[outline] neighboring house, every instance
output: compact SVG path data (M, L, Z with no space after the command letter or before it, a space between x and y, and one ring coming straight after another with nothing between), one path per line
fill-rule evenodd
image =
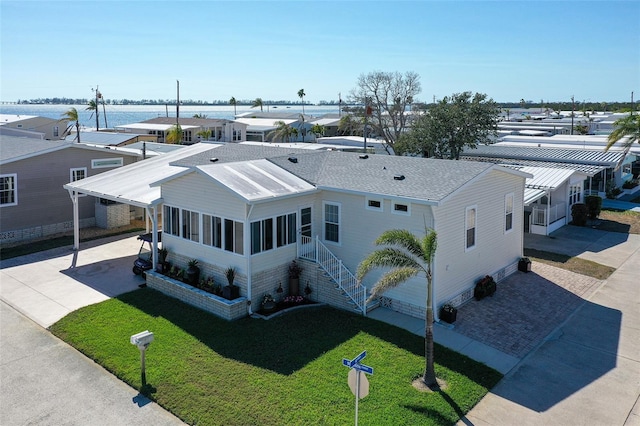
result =
M310 122L312 126L317 124L324 127L324 133L321 137L329 137L338 136L338 130L342 114L335 114L326 114L318 118L312 118Z
M224 119L182 118L178 120L183 133L182 143L188 145L203 141L204 142L239 142L247 140L247 128L246 124L236 122ZM164 143L166 134L172 127L176 125L176 117L160 117L137 123L128 124L116 127L116 130L131 133L138 134L151 135L157 137L157 142ZM211 136L205 141L197 134L202 131L211 131Z
M584 189L583 185L588 176L584 173L569 169L565 169L538 167L526 167L512 166L516 169L534 176L527 179L525 184L524 199L524 232L529 232L534 234L547 235L572 221L570 208L577 203L584 203Z
M110 172L109 179L91 179L66 185L66 189L124 202L122 193L138 205L147 209L155 232L159 227L159 214L162 210L163 247L168 249L170 262L184 268L190 259L197 259L204 275L225 286L224 272L229 266L237 269L236 283L250 305L243 304L244 315L258 309L262 298L266 293L274 294L280 283L286 284L288 265L298 258L305 268L300 281L313 289L312 298L340 307L366 312L364 298L377 277L375 271L362 285L354 280L352 274L365 256L375 249L374 241L385 229L402 228L421 236L429 226L438 232L438 248L433 265L435 289L434 307L449 302L459 305L472 297L475 281L490 273L498 280L516 271L523 248L523 199L525 179L532 175L488 163L469 162L325 151L316 151L235 144L204 146L199 144L166 156L174 156L170 162L161 157ZM425 277L419 277L386 293L381 301L385 306L420 318L424 317L426 294ZM142 176L156 176L156 181L135 182L127 176L134 174Z
M465 160L489 162L497 164L557 168L566 168L584 173L589 177L585 181L583 186L587 194L599 195L604 197L611 186L620 187L626 181L632 178L632 164L636 160L636 156L632 154L625 155L623 151L613 150L606 152L596 149L561 148L557 146L527 146L498 143L490 145L480 145L474 149L466 149L461 155L461 159Z
M317 139L317 143L324 144L341 146L343 151L349 151L353 152L357 150L361 152L363 151L365 142L364 137L358 136L334 136L332 137L322 137ZM367 138L366 143L367 152L378 154L382 154L393 155L394 153L393 149L382 139Z
M135 162L138 158L137 154L110 149L98 148L62 140L53 141L0 135L0 238L3 243L21 241L72 230L73 217L69 193L62 188L63 184L108 171ZM81 227L87 227L106 222L107 218L102 222L96 219L96 211L99 210L94 199L80 196L78 213ZM129 224L129 207L126 205L126 219Z
M51 140L57 140L63 138L68 124L68 120L57 120L49 118L37 116L0 114L0 126L10 128L29 131L43 134L44 139Z
M156 137L150 137L146 135L139 135L128 133L122 133L102 131L80 131L80 141L84 144L98 146L123 146L138 142L139 141L155 141ZM70 142L77 142L77 136L75 134L69 135L64 139Z
M275 141L273 133L278 127L278 122L283 122L292 128L297 130L297 135L291 137L289 142L311 142L315 141L316 137L311 131L313 117L296 113L264 112L255 111L257 112L248 112L238 116L234 122L243 124L247 126L247 134L246 141L267 142Z

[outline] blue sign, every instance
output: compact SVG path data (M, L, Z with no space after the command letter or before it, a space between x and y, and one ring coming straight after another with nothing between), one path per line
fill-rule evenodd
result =
M366 355L366 351L364 351L352 360L347 359L343 358L342 362L344 366L355 369L359 371L362 371L368 374L373 374L373 368L359 363Z

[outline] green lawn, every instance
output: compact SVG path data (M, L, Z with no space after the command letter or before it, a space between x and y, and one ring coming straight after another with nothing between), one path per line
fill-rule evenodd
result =
M476 404L501 378L501 373L436 344L436 374L447 382L448 387L438 392L420 392L411 385L412 379L421 375L424 367L424 341L421 337L382 322L327 307L315 307L294 311L268 321L248 318L232 322L222 320L149 289L145 288L75 311L51 327L52 332L78 349L135 388L141 388L139 350L128 342L130 335L147 329L154 332L155 340L146 352L147 393L162 406L190 424L207 425L298 425L319 424L342 425L354 422L354 398L347 385L347 368L342 365L342 358L353 358L363 350L368 350L364 364L374 367L374 376L369 376L370 394L359 403L359 422L368 425L438 425L453 424Z
M577 257L572 257L567 255L550 252L529 248L524 248L524 255L534 261L536 261L567 270L602 280L607 279L615 270L615 268Z

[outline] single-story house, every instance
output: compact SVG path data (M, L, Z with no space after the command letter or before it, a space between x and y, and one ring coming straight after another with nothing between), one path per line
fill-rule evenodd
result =
M164 143L166 133L179 122L183 135L182 143L187 145L199 142L238 142L246 140L247 125L246 124L224 119L194 118L181 117L177 121L176 117L158 117L138 123L129 124L115 127L117 131L139 134L151 135L157 137L157 142ZM208 139L204 140L198 133L202 131L209 131L210 135Z
M266 142L270 142L274 140L274 135L271 133L276 130L279 126L278 122L282 122L297 131L297 134L291 136L289 142L314 142L316 137L311 131L313 117L297 113L267 112L255 111L257 112L248 112L237 116L235 122L243 124L247 126L247 132L246 141Z
M25 115L0 114L0 126L8 128L33 132L42 134L44 139L51 140L56 140L62 138L67 127L68 120L57 120L45 117Z
M597 149L591 149L567 148L555 146L543 146L542 143L531 146L519 144L500 143L489 145L480 145L474 149L465 149L460 158L465 160L489 162L497 164L527 166L555 168L567 168L585 173L588 177L585 181L584 188L587 195L592 194L605 197L607 191L611 186L620 187L626 181L632 179L632 165L636 159L635 155L618 150L605 151ZM550 140L557 137L545 139Z
M68 192L61 188L63 184L71 182L112 170L136 162L139 158L138 153L125 150L100 148L62 140L48 140L0 135L0 237L3 243L21 241L73 230L74 219ZM124 210L120 216L107 216L103 209L108 208L97 199L79 196L78 201L77 217L80 227L101 226L106 228L116 226L123 221L129 222L129 205L122 206Z
M317 151L235 144L215 145L197 144L185 149L114 171L109 174L64 185L70 192L133 203L146 208L154 236L162 227L162 243L172 264L184 268L191 259L198 260L203 275L226 285L224 272L229 266L237 269L235 284L240 287L242 316L257 311L264 294L274 294L279 285L287 282L288 267L295 258L304 268L300 280L312 289L311 299L367 314L365 298L381 271L375 271L360 284L353 275L359 263L375 248L374 241L385 229L403 228L421 236L427 226L438 232L438 246L433 265L435 308L447 302L459 305L472 297L475 282L489 273L499 280L516 271L523 249L523 200L525 180L530 174L494 164L330 151ZM386 293L380 302L385 306L418 317L424 317L427 285L422 275ZM147 282L158 282L158 272L148 271ZM148 177L142 182L131 180L133 174Z

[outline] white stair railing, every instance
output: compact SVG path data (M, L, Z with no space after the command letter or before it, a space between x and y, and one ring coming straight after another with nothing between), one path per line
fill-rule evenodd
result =
M302 236L298 249L298 257L312 261L318 264L325 272L352 301L363 314L366 315L366 287L362 286L356 278L331 251L320 241L318 237L314 238Z

